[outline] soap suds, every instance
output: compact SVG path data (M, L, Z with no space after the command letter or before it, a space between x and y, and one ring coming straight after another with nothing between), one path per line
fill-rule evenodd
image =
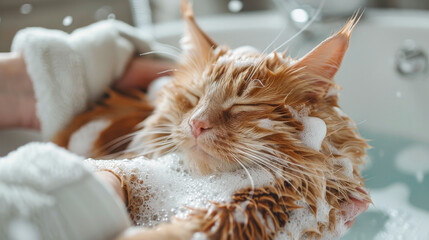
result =
M316 217L312 213L308 205L305 201L296 201L297 205L301 206L302 208L292 211L289 215L289 219L284 229L275 239L280 240L296 240L301 239L301 235L304 231L312 229L317 229L318 222L327 224L329 220L329 212L332 207L323 199L318 199L317 205L318 209ZM336 230L333 234L328 231L323 233L322 240L336 239L340 236L344 235L347 231L347 228L343 227L344 223L340 216L337 215L337 219Z
M343 110L338 107L333 107L333 108L337 113L339 116L343 117L347 117L348 119L349 116L343 112Z
M230 202L234 193L239 190L250 187L250 182L246 173L243 169L228 173L216 174L208 176L197 176L191 175L180 159L179 155L171 154L156 160L150 160L143 158L139 158L131 160L110 161L87 161L92 165L96 166L97 169L110 169L116 172L122 172L126 175L133 174L139 178L131 184L130 189L134 190L135 199L141 199L141 203L138 215L134 216L134 221L145 227L151 227L163 222L167 222L172 215L181 218L186 218L190 211L186 206L194 208L210 208L211 204L208 201L221 202ZM263 168L249 168L249 172L253 179L255 187L268 186L274 184L274 177L269 174Z
M198 232L194 234L193 235L191 239L192 240L208 240L208 238L204 233Z
M395 162L397 169L405 173L410 174L416 176L417 182L423 182L425 173L429 173L429 149L427 146L419 145L414 145L406 148L401 151L397 156Z
M326 97L337 96L338 96L338 94L340 90L341 89L333 88L335 87L330 87L326 95Z
M347 177L351 179L353 179L353 165L351 160L347 158L341 158L343 159L338 159L336 160L338 164L342 166L343 170L342 173Z
M386 214L389 218L385 224L384 229L377 234L374 238L376 240L400 240L404 239L423 240L429 239L429 216L429 212L423 210L412 206L409 202L410 191L406 184L401 183L397 183L383 189L377 190L372 190L371 194L375 207L371 205L368 212L381 212Z
M305 145L317 151L320 151L321 145L326 135L327 129L325 122L322 119L314 117L303 117L302 120L303 126L304 124L304 129L300 134L301 139Z
M299 111L289 106L286 106L296 120L301 121L304 126L304 130L300 133L300 137L302 141L306 146L320 152L321 145L325 137L326 137L327 129L326 123L322 119L315 117L309 117L308 109L304 108Z
M273 124L271 120L267 118L263 119L262 119L258 121L258 126L262 128L271 129L273 129Z
M242 56L230 55L224 55L220 57L219 57L217 61L217 63L222 64L234 64L234 67L241 68L249 67L254 65L257 63L257 59L253 57Z
M250 187L250 182L245 171L241 169L229 173L215 174L208 176L197 176L191 175L178 154L171 154L155 160L140 158L129 160L110 160L106 161L100 160L95 161L87 160L90 165L97 169L109 169L127 176L134 175L138 178L130 184L131 194L131 201L140 201L138 214L134 215L132 220L142 227L153 227L162 222L168 222L171 217L186 218L191 210L185 207L210 209L214 207L209 201L226 203L231 201L233 195L237 190ZM283 231L276 239L287 239L290 234L297 240L303 230L317 227L317 222L328 222L331 207L324 198L318 200L318 209L316 218L304 201L296 202L303 208L292 211L288 223ZM269 186L275 182L273 176L260 168L248 168L256 187ZM238 222L244 223L248 220L242 211L248 206L244 203L233 212L234 219ZM267 232L273 230L275 225L269 217L265 220L261 213L257 212L260 221L265 223ZM194 239L204 239L205 235L201 234L194 234ZM212 229L216 231L216 223Z
M234 55L241 56L239 55L254 54L259 54L259 51L254 47L250 46L246 45L248 46L242 46L237 48L232 51Z

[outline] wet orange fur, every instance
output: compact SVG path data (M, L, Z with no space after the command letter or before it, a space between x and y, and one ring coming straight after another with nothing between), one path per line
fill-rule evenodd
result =
M195 24L190 6L184 1L183 7L184 17L188 24L188 33L195 48L187 51L172 81L162 90L155 110L142 124L137 136L133 138L132 147L160 144L166 139L175 146L157 150L145 155L154 158L174 150L185 154L189 168L197 174L207 174L217 171L230 171L241 167L235 160L239 159L248 167L264 167L274 175L278 167L282 176L277 178L275 186L253 189L244 189L234 194L232 203L213 203L214 209L196 209L186 221L197 222L198 227L188 231L206 233L209 239L273 239L287 223L291 211L300 207L295 201L305 200L315 215L317 211L317 199L324 198L332 207L327 225L320 222L317 228L305 230L300 237L320 238L324 231L334 231L337 212L341 211L340 204L351 201L350 195L354 194L370 201L369 195L358 190L364 187L359 168L363 163L368 145L360 136L352 120L339 114L333 107L338 107L338 96L327 96L329 88L340 88L332 81L346 50L351 32L358 21L356 17L350 20L342 30L321 44L313 51L298 61L276 53L271 56L248 54L247 58L257 57L257 64L237 67L234 61L219 61L223 57L234 57L229 48L217 45ZM60 136L58 142L66 146L67 138L89 119L107 115L118 120L102 133L109 136L106 141L97 140L97 149L134 128L139 117L144 119L150 109L143 100L143 109L136 100L126 112L122 108L130 103L121 98L115 98L92 112L81 115ZM304 127L300 121L294 117L294 111L306 111L309 116L320 118L326 123L327 131L320 152L305 146L299 136ZM191 151L195 141L189 131L188 121L195 115L209 121L213 127L210 137L198 143L208 155L195 154ZM283 160L271 162L272 166L252 159L238 150L248 147L252 154L265 153L257 156L270 162L269 156ZM235 221L232 213L251 197L248 207L243 210L247 220L246 224ZM343 158L350 158L353 164L353 179L341 173L343 167L338 161ZM258 126L258 120L269 118L274 125L271 129ZM119 119L135 116L136 111L143 114L130 118L130 124L122 129ZM272 219L274 228L267 232L267 218ZM180 239L172 231L168 239ZM264 217L265 222L257 217L257 211ZM162 130L166 133L154 133ZM335 47L335 51L327 51Z

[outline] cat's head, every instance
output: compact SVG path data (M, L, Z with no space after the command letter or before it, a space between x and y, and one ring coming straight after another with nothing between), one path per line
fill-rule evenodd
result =
M333 79L340 66L349 44L349 38L358 18L351 19L342 30L327 39L302 58L293 59L281 53L260 53L249 48L232 49L217 44L195 24L191 8L185 4L182 9L186 26L186 31L182 43L184 51L182 60L173 80L162 89L154 113L143 123L144 129L134 139L132 145L145 147L149 157L157 157L173 151L184 155L185 162L193 172L200 174L228 171L251 166L268 168L300 185L308 181L307 189L317 192L330 185L329 181L337 183L342 181L352 189L356 189L362 181L358 167L363 161L367 144L359 136L352 121L338 109L337 86ZM346 195L339 187L333 186L340 195ZM347 163L338 159L347 159Z

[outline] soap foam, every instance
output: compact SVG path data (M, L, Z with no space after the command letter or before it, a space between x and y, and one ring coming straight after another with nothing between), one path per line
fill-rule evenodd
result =
M329 220L329 213L332 208L325 199L318 199L317 204L317 213L315 217L308 206L308 204L304 201L296 201L297 205L301 206L302 208L292 211L289 215L289 219L284 229L281 233L277 235L275 239L279 240L283 240L287 239L294 240L302 239L302 232L312 229L317 229L318 223L323 223L328 224ZM341 216L337 215L337 219L336 230L332 233L328 231L324 232L321 240L325 240L336 239L343 235L347 232L347 228L343 227L344 223L344 220L342 220Z
M327 129L325 122L322 119L314 117L303 117L302 120L303 126L304 124L304 129L300 134L301 139L305 145L317 151L320 151L321 145L326 135Z
M429 172L429 148L425 146L421 145L414 145L406 148L399 153L396 158L395 164L398 169L403 172L409 174L416 176L416 177L419 182L423 182L424 174Z
M134 215L132 220L142 227L152 227L164 222L168 222L171 217L186 218L191 210L185 207L210 209L214 207L209 201L225 203L230 202L234 193L238 190L251 187L247 173L242 169L233 172L203 176L195 176L190 174L188 169L184 165L179 155L171 154L155 160L150 160L142 157L131 160L106 160L86 161L96 169L110 169L115 172L124 174L129 177L134 174L138 179L130 184L131 196L135 199L141 199L138 214ZM328 222L331 208L324 198L318 200L318 210L315 218L305 201L295 202L303 208L292 211L288 222L280 235L275 239L289 239L290 233L297 240L303 230L317 227L317 222ZM255 187L273 186L275 180L273 176L260 168L248 168L249 172L253 179ZM237 208L233 214L235 221L242 223L248 221L242 211L246 208L246 201L241 204L241 209ZM260 221L265 223L267 231L272 231L274 227L273 218L265 220L261 214L257 212ZM205 239L203 233L194 234L193 239ZM331 239L333 235L328 233L329 238L323 239Z
M341 158L343 159L338 159L336 160L338 164L342 166L343 170L342 173L347 177L351 179L353 179L353 165L351 160L347 158Z
M230 55L222 55L217 61L217 63L224 64L234 64L235 67L239 68L243 68L252 66L256 64L257 63L257 59L253 57L242 56Z
M288 105L288 109L296 120L301 121L304 126L304 130L300 133L300 137L302 141L306 146L320 152L321 145L325 137L326 137L327 129L326 123L321 119L316 117L312 117L308 116L309 113L307 108L304 108L298 111Z
M371 212L384 212L389 218L385 224L383 229L373 238L376 240L398 240L403 239L424 240L429 239L429 212L422 210L411 205L409 201L410 191L406 184L400 183L395 183L383 189L377 190L373 190L371 194L375 207L371 205L368 211Z
M141 202L139 209L139 213L131 219L138 224L147 227L151 227L163 222L167 222L172 215L181 218L186 218L191 211L184 206L195 208L203 208L208 209L211 205L209 201L220 202L226 203L231 201L233 194L237 191L251 186L247 173L242 169L227 173L208 175L210 176L197 176L191 175L180 159L179 155L171 154L156 160L151 160L143 158L138 158L130 160L87 161L98 169L110 169L115 172L121 172L129 176L133 174L139 178L131 184L130 188L133 192L134 198ZM269 186L274 184L275 178L262 168L248 168L249 172L253 179L255 187Z

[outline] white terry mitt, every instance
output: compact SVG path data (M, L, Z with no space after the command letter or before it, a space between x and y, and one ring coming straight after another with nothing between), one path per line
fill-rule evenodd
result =
M131 225L125 206L111 188L103 183L92 174L89 167L83 165L82 158L50 143L29 143L4 157L0 158L0 239L33 239L56 240L60 239L69 240L77 239L82 240L101 240L112 239Z
M109 85L117 78L121 76L128 62L134 54L148 51L159 46L151 37L140 30L119 21L111 20L105 20L76 30L72 33L68 34L62 31L39 28L27 28L18 32L12 43L12 51L22 53L27 66L27 71L32 80L37 101L37 114L40 119L43 139L49 140L69 122L73 116L85 110L89 103L99 98Z

